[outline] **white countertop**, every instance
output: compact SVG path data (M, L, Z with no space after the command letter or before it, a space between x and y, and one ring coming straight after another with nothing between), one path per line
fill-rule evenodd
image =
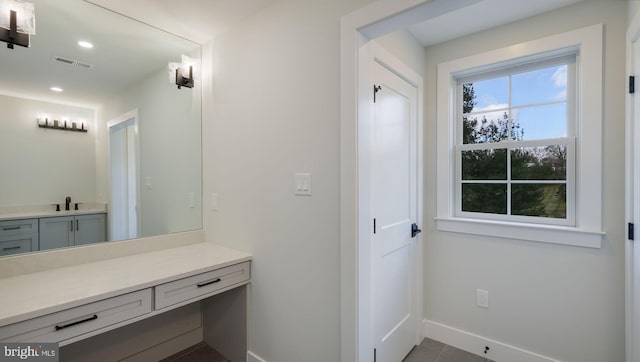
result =
M6 325L115 296L154 286L166 282L250 260L252 255L208 242L202 242L195 244L88 263L0 279L0 326Z
M95 208L97 209L86 209L63 211L48 211L44 210L34 211L16 211L12 212L0 213L0 221L4 221L21 219L38 218L54 217L63 216L70 216L103 213L107 212L103 209Z

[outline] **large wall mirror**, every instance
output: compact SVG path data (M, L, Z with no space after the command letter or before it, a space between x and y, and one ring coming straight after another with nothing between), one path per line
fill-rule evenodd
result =
M81 0L31 0L35 8L36 34L30 37L30 47L7 48L5 42L0 45L0 256L80 245L90 243L153 236L202 228L200 45ZM169 62L181 63L184 56L190 63L195 86L178 88L175 82L175 69L169 70Z

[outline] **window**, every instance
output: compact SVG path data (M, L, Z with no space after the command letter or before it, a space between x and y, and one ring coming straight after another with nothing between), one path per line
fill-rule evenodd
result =
M458 216L560 225L575 225L574 170L575 160L574 143L575 105L575 53L571 55L531 64L524 64L497 72L483 73L457 80L456 124L456 212Z
M603 234L601 230L602 106L602 24L443 63L438 65L437 122L437 230L591 247L600 247Z

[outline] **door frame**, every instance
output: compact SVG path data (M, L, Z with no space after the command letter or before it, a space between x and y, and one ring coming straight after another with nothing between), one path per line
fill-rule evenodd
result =
M640 184L640 133L640 98L636 95L632 95L627 92L626 103L626 203L626 221L640 227L640 187L635 186ZM625 295L626 331L626 362L640 362L640 343L636 342L640 335L640 247L633 244L640 242L628 240L628 234L625 244ZM638 11L629 25L626 36L627 56L627 75L633 75L640 70L636 65L640 63L633 44L640 46L640 11ZM636 79L636 84L640 83Z
M368 199L369 170L368 165L368 152L366 140L368 122L372 114L370 78L369 64L373 58L370 40L406 27L476 3L482 0L378 0L341 18L341 61L340 184L340 238L341 352L341 361L373 361L373 343L370 332L371 322L369 299L370 286L370 249L368 245L370 222ZM420 311L419 318L421 323L423 309L422 264L422 243L418 243L420 247L418 254L419 301L417 305ZM422 146L419 147L419 176L423 175ZM423 230L428 229L421 212L419 222L423 223ZM419 202L423 201L421 188ZM420 128L419 133L421 138L424 131ZM418 99L423 100L421 92ZM423 186L420 179L419 186Z
M371 83L369 65L372 58L371 39L405 28L409 25L437 17L443 14L477 3L482 0L379 0L342 17L340 24L340 196L340 279L341 361L373 361L373 345L370 332L371 320L368 291L371 280L370 271L368 239L370 224L366 194L369 172L367 161L369 156L363 134L366 130L366 125L371 116ZM422 261L422 242L418 254L418 304L420 320L423 310ZM418 175L423 176L422 143L419 147L420 157ZM425 231L429 229L421 213L419 217ZM418 104L422 106L424 97L420 91ZM420 138L425 133L420 127ZM422 195L419 200L422 204Z
M136 184L137 188L136 193L136 211L137 233L140 234L141 226L141 216L140 207L141 203L140 164L140 148L139 125L139 114L138 109L135 109L118 116L107 122L107 130L106 134L107 140L107 168L108 178L107 182L110 206L113 205L111 165L111 134L110 130L111 128L129 120L134 119L135 160L136 174ZM111 240L112 236L112 227L111 212L109 212L107 216L107 240Z

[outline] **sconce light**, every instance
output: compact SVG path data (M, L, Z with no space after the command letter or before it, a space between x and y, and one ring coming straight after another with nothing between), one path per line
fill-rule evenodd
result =
M184 55L182 55L182 63L169 63L169 79L171 83L175 82L179 90L182 87L193 88L194 84L193 71L195 60Z
M30 43L29 36L35 34L35 17L34 4L20 0L0 0L0 40L7 43L7 48L13 49L15 44L25 47L29 47Z
M46 118L37 118L37 124L39 128L53 129L80 132L84 133L88 132L87 128L87 124L83 121L78 121L74 122L66 120L49 120L47 116Z

